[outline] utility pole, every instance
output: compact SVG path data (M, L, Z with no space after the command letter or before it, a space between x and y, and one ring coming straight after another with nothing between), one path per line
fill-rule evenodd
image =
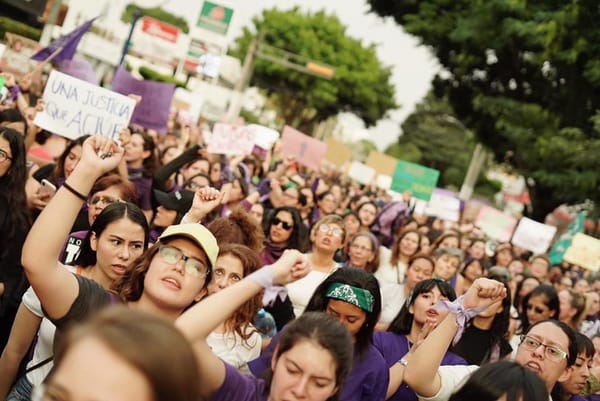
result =
M52 40L52 33L58 17L62 4L62 0L53 0L48 16L47 20L44 26L41 37L39 42L42 47L47 46Z
M478 178L483 166L486 156L486 151L480 143L477 143L475 148L469 165L468 170L463 183L461 187L459 195L459 199L466 201L470 199L472 195Z
M264 33L261 33L258 38L253 38L248 48L244 61L240 78L236 84L229 105L227 112L227 121L233 123L238 117L240 113L242 105L243 95L249 84L253 72L255 59L256 57L258 45L264 38Z

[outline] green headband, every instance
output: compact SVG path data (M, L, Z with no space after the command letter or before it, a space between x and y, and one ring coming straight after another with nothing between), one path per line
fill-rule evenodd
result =
M374 300L373 295L367 290L346 284L338 283L332 283L327 290L326 297L341 300L356 306L368 312L372 312Z

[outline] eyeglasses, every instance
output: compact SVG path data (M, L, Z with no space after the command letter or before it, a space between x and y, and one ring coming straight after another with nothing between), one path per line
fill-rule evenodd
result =
M526 307L527 310L533 310L535 313L540 314L547 312L543 309L539 307L536 307L530 304L529 303Z
M318 227L318 231L322 233L330 233L334 236L339 238L343 238L344 232L342 229L335 226L331 226L328 224L323 224Z
M91 200L89 201L89 205L96 206L97 206L97 204L101 202L105 205L109 205L120 201L120 199L119 198L115 198L108 196L103 196L95 195L97 196L93 196Z
M166 245L161 245L159 248L159 253L164 261L169 264L175 265L181 260L185 261L184 265L186 273L192 276L206 276L210 272L210 268L206 267L205 263L195 258L184 255L180 250L174 247Z
M568 353L555 346L547 345L536 339L530 336L526 335L521 335L521 345L525 348L529 350L534 350L542 346L544 347L544 353L547 358L555 362L559 362L563 359L567 357Z
M275 216L272 220L272 225L274 226L281 225L282 228L287 231L291 230L293 227L293 225L287 222L283 221L276 217Z
M187 184L186 185L186 189L193 190L201 188L207 187L207 185L201 185L194 181L192 181Z
M350 247L352 249L367 252L373 252L372 248L361 245L355 244L351 244Z
M0 150L0 162L2 162L6 160L8 160L12 161L13 159L13 158L9 156L7 152L1 149Z

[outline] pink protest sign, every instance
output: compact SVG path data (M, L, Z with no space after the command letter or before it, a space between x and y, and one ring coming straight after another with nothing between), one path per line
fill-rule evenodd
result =
M255 128L248 126L235 126L223 123L216 123L213 128L213 132L209 143L207 149L209 153L232 155L247 155L251 153L254 147L255 141Z
M484 205L480 209L474 224L481 229L485 234L491 238L501 242L508 242L511 238L514 230L517 224L517 219L510 214L486 205Z
M284 157L289 155L294 156L299 163L308 167L316 171L320 168L321 162L324 158L327 150L327 146L326 144L299 131L291 127L286 125L283 130L282 134L281 149L281 153Z

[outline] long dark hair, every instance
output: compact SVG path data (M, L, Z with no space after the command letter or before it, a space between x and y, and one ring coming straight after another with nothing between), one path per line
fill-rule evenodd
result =
M64 167L65 161L68 156L74 147L78 146L82 147L85 140L91 135L85 135L75 139L68 143L66 148L58 159L54 169L52 173L52 179L55 184L59 180L65 178Z
M10 167L4 175L0 177L0 198L4 198L6 202L6 206L10 208L10 213L7 209L5 224L2 230L7 236L2 240L6 241L14 238L18 229L28 228L31 222L26 200L25 183L27 178L26 159L26 152L23 137L19 132L13 129L9 128L0 127L0 137L8 141L12 157L11 163Z
M93 233L99 238L109 224L122 219L128 219L134 224L138 225L144 229L144 249L147 249L149 238L149 229L147 221L144 214L138 206L129 202L116 202L107 206L98 216L91 226L83 242L80 253L73 264L84 267L95 265L97 261L96 256L96 251L92 250L90 240Z
M400 311L390 324L387 331L397 334L409 334L411 330L414 318L413 314L409 312L409 308L420 294L429 292L433 290L433 288L437 287L442 295L452 301L456 299L456 294L452 286L443 280L435 279L429 279L418 282L411 292L402 307Z
M273 220L279 212L287 212L292 216L293 224L292 232L287 242L286 249L296 249L302 252L306 252L309 248L308 235L306 227L303 222L300 214L297 208L289 206L283 206L275 209L269 213L269 217L265 225L265 237L269 240L270 227L271 227Z
M495 316L490 329L490 346L499 346L500 342L504 339L509 327L510 321L511 296L510 287L505 280L498 276L491 275L487 278L493 279L502 283L506 290L506 296L503 298L502 303L503 311Z
M474 372L463 386L450 397L448 401L469 401L473 400L484 401L495 401L505 394L506 396L506 401L539 401L548 399L548 393L545 385L541 378L536 374L514 362L503 361L488 364L478 369Z
M369 291L373 297L373 310L370 312L366 312L366 319L362 326L356 335L356 350L359 355L364 355L371 343L373 331L378 321L381 308L381 296L379 284L373 275L361 269L355 268L346 268L337 270L325 279L315 290L305 309L306 312L313 311L317 311L321 312L326 311L330 299L325 295L331 284L336 283L346 284Z
M554 311L554 316L551 318L558 319L560 312L560 305L558 295L555 289L551 285L545 284L541 284L535 288L528 294L523 298L522 303L522 330L525 331L529 330L530 323L527 316L527 305L529 300L533 297L539 296L543 296L546 300L545 304L550 310Z

